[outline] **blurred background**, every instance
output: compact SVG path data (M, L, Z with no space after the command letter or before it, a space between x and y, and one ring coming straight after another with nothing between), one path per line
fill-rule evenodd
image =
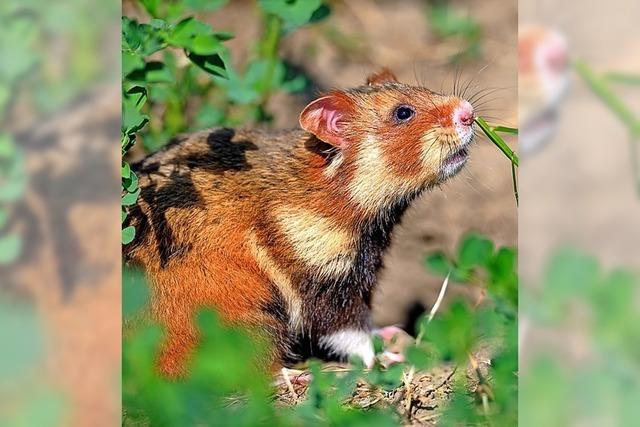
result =
M632 1L615 0L604 5L598 1L565 2L521 0L519 4L519 86L520 142L523 157L520 178L521 203L519 213L520 332L520 424L524 426L554 425L581 426L624 426L637 424L640 413L640 337L637 326L640 312L640 246L640 190L638 145L640 141L640 35L635 17L640 13L640 3Z
M120 157L116 148L120 118L120 4L113 1L68 0L59 2L8 0L0 3L0 130L0 343L0 425L14 426L61 425L117 425L120 421L120 228L117 222L120 194L118 186Z

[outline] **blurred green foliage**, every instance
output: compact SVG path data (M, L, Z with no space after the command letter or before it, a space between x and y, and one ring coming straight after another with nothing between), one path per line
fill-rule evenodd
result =
M457 41L460 47L458 52L449 59L453 62L457 62L475 59L479 58L482 54L481 37L482 39L482 29L478 22L469 15L465 16L456 11L455 7L447 0L429 0L426 12L426 16L436 36L442 39L452 39Z
M521 397L524 402L521 420L523 426L558 426L587 424L628 426L637 424L640 413L637 403L640 398L640 331L637 326L640 321L639 276L624 268L604 271L595 258L573 249L562 249L552 255L539 288L522 290L521 313L531 325L528 329L536 331L541 338L552 334L558 338L547 345L529 346L527 353L527 366L521 382Z
M104 41L104 32L117 10L113 2L100 2L96 5L86 0L68 0L63 3L38 0L5 0L0 3L0 58L0 139L0 266L10 264L21 254L22 236L6 230L14 203L21 198L27 183L23 152L15 138L15 122L32 125L44 116L52 114L74 99L91 84L109 77L108 67L104 67L95 55L96 46ZM91 20L84 19L89 14L96 18Z
M18 149L11 135L7 133L0 133L0 266L9 264L16 260L21 253L22 239L20 235L14 231L4 231L8 224L11 210L12 203L19 199L24 191L26 183L26 174L24 166L24 156L22 151Z
M517 283L515 269L515 251L511 248L495 248L489 240L477 235L469 235L462 241L455 259L444 258L439 254L428 257L428 265L434 266L437 273L447 274L450 267L455 271L455 276L470 286L482 286L487 292L486 298L477 310L460 300L438 313L430 323L426 317L419 320L421 339L407 349L407 363L384 368L379 362L370 370L365 370L359 361L353 361L353 368L343 372L322 370L319 361L311 361L308 366L313 378L304 401L291 407L278 407L274 405L272 378L260 365L260 355L265 351L264 343L250 339L241 331L222 327L212 312L204 311L197 317L203 340L192 358L190 374L184 380L170 381L163 378L155 371L155 358L162 331L154 326L140 326L126 336L123 348L123 391L124 425L263 425L286 426L312 425L369 426L397 426L401 421L393 408L377 407L364 410L348 403L358 381L365 381L371 388L389 391L403 386L403 379L410 368L425 370L451 363L460 367L454 379L455 391L452 401L443 409L442 425L515 425L517 417L517 372L516 321ZM136 318L144 307L147 294L144 276L138 272L126 269L123 281L125 321ZM483 343L489 344L494 351L489 375L484 375L478 369L470 382L464 372L471 354ZM447 270L441 268L441 262L447 263ZM378 352L382 350L379 341L376 346Z
M11 218L16 214L15 205L24 195L28 182L25 150L21 147L20 132L34 130L49 117L58 114L95 84L107 81L117 82L118 68L109 65L112 60L95 54L107 45L107 40L115 27L108 28L118 14L119 4L110 1L68 0L61 2L37 0L3 0L0 4L0 107L0 226L0 333L2 363L0 367L0 426L28 426L59 425L65 418L69 403L56 387L48 383L49 378L46 374L47 340L36 307L12 293L10 267L22 254L25 238L18 230L10 228ZM37 143L46 141L31 141L34 152L38 148Z

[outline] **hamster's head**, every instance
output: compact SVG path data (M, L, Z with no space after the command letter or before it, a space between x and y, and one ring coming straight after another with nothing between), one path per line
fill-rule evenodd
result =
M565 37L561 33L549 28L537 26L522 26L518 35L518 44L519 58L518 77L520 128L519 147L522 155L526 156L543 147L554 134L558 119L558 109L569 88L570 78L570 61L568 43Z
M393 74L386 69L369 77L366 85L345 91L334 91L310 103L302 112L300 118L301 127L335 149L331 150L334 154L326 166L325 175L345 177L352 198L364 206L376 209L382 204L396 200L442 182L459 172L468 160L469 154L468 148L474 137L474 110L469 102L458 97L442 95L425 88L399 83Z

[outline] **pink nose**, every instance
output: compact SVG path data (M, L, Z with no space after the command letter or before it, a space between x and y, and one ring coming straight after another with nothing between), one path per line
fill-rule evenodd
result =
M454 117L455 122L456 122L463 126L472 126L474 119L474 115L473 108L470 103L466 101L462 101L461 105L455 110Z
M547 64L551 70L558 72L562 72L567 68L568 62L568 51L566 42L560 35L554 35L556 36L545 43L544 50L544 57Z

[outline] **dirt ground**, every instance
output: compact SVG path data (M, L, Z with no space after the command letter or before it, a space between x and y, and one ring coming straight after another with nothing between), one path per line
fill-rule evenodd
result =
M350 87L364 83L366 75L383 67L390 67L402 81L410 83L420 81L433 90L450 90L458 72L462 81L474 78L472 88L476 89L499 88L484 109L486 115L505 125L517 125L517 6L515 1L490 0L482 2L482 8L472 1L451 2L459 13L473 17L482 27L482 57L460 67L450 65L447 59L461 49L455 41L438 39L433 35L426 17L426 2L414 0L399 1L348 1L332 2L332 14L325 22L299 30L294 36L284 38L282 50L285 58L308 73L320 90L336 87ZM469 164L463 172L440 188L422 197L410 208L397 232L387 257L374 303L374 320L377 325L398 324L406 326L412 310L432 307L443 279L429 275L423 265L425 255L437 250L452 251L463 234L472 230L490 236L498 245L515 245L517 240L516 207L509 164L499 151L482 137L473 149ZM248 42L257 36L256 13L250 2L233 1L215 14L212 21L214 28L230 29L237 37L228 43L236 59L242 60L246 55ZM313 93L300 96L279 95L270 102L276 118L274 128L296 127L299 113ZM445 303L459 294L469 294L463 285L452 284ZM341 43L331 42L328 33L340 38Z

